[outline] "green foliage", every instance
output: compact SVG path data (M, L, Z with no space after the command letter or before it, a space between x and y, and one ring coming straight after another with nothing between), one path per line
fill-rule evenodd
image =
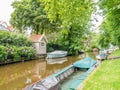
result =
M35 57L35 51L32 47L28 47L24 46L26 47L20 47L19 51L19 55L22 57L24 57L28 59L30 59L34 57Z
M14 11L11 16L10 22L11 24L22 32L23 32L24 29L28 27L31 27L34 31L36 34L41 33L41 34L45 32L49 32L53 30L55 27L56 29L56 24L54 23L50 23L49 18L48 20L47 15L45 11L44 10L44 4L41 3L40 0L22 0L20 1L14 1L12 5L15 10Z
M83 40L84 44L85 48L84 46L85 49L83 50L88 51L92 51L93 48L98 48L99 45L98 40L98 39L100 35L97 33L91 32L89 31L87 36L83 39L84 41Z
M54 42L50 42L48 43L47 44L47 52L51 52L55 50L63 50L67 51L68 48L67 45L62 44L62 42L60 43Z
M7 59L13 59L13 61L19 60L20 56L18 52L19 50L19 48L15 46L7 46L7 52L8 54Z
M58 31L58 29L61 33L59 39L56 39L60 41L59 42L55 42L58 46L62 47L66 47L63 49L65 49L71 54L77 54L80 49L82 49L84 44L83 41L86 34L89 29L89 24L88 26L91 16L91 15L94 10L94 5L93 0L54 0L23 0L19 1L14 1L12 5L15 10L12 14L11 17L12 15L11 21L10 19L11 24L20 30L22 30L26 28L26 27L30 27L35 30L36 34L40 33L54 31Z
M91 45L90 47L86 48L85 49L86 52L90 52L94 49L92 48L97 48L99 51L99 47L95 45Z
M84 50L87 52L91 52L93 50L91 49L93 48L89 47Z
M58 1L54 0L41 0L45 5L45 9L48 14L49 19L52 21L50 22L57 21L58 18L61 22L62 23L61 28L62 29L61 34L61 40L60 40L62 45L66 47L67 47L67 52L68 50L69 54L77 54L78 50L82 49L83 45L83 43L82 42L86 32L87 32L88 28L88 23L90 19L92 13L94 9L93 1L91 0L56 0Z
M83 39L88 30L89 25L88 24L90 20L92 12L94 11L94 5L93 0L54 0L22 0L20 1L14 1L12 5L15 10L12 14L11 17L12 15L11 21L10 19L11 24L20 30L22 30L26 28L27 27L31 27L37 34L39 33L57 31L59 30L61 32L60 37L59 43L56 44L59 46L64 46L70 54L77 54L78 51L83 48Z
M120 16L120 9L119 0L109 0L111 1L107 0L100 0L99 4L101 8L101 10L102 8L105 16L105 18L101 26L101 29L103 34L101 35L101 39L103 39L103 36L104 38L105 48L106 47L106 43L112 43L114 45L120 46L120 38L119 40L120 36L120 18L119 20ZM104 34L106 36L104 37ZM108 41L109 40L111 41Z
M26 36L16 34L9 32L0 31L0 41L1 45L5 45L5 46L9 45L22 46L31 46L32 44L32 42L31 41L26 38L28 37L24 37Z
M0 44L0 62L1 62L7 59L7 54L8 56L7 52L7 48L5 46L1 46Z
M32 46L32 42L30 41L25 37L23 35L19 35L9 32L0 31L0 45L1 43L0 48L0 61L3 62L9 62L6 60L11 59L13 61L21 60L20 59L21 57L25 57L25 58L30 60L31 59L34 57L35 57L35 52L36 52L33 47L29 47Z
M109 48L109 45L111 41L110 37L111 38L109 33L104 33L100 35L99 40L99 44L100 46L105 48Z

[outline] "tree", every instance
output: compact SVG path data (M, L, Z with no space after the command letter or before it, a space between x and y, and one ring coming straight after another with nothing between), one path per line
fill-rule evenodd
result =
M12 13L10 22L11 24L22 32L25 28L30 27L34 30L36 34L40 33L42 34L44 32L49 32L50 30L54 30L56 28L56 24L54 23L50 23L49 18L48 20L47 15L45 11L44 10L44 4L39 1L41 0L22 0L20 1L14 1L12 5L14 9L14 12Z
M83 45L83 43L82 42L86 32L87 32L88 28L88 22L90 21L91 15L93 11L94 6L93 4L93 0L41 0L45 5L45 9L48 14L48 16L51 22L55 22L59 19L60 20L62 24L61 25L62 30L61 31L61 43L69 48L68 49L68 50L70 54L77 54L78 50L82 49Z
M102 33L105 33L103 34L102 34L101 38L105 37L103 38L107 39L100 43L104 43L102 42L110 44L111 43L114 45L120 46L120 38L119 40L120 36L120 4L119 6L120 1L118 0L109 0L111 1L107 0L101 0L99 3L99 4L101 8L102 9L103 9L104 14L105 18L101 26ZM106 33L106 34L104 37L103 35Z

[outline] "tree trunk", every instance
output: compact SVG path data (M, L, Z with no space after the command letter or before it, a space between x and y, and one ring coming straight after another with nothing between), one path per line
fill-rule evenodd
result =
M36 25L36 31L35 29L37 35L38 33L39 35L39 25Z

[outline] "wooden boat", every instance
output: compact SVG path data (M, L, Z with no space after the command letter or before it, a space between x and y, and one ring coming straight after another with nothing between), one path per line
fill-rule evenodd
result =
M75 90L80 83L82 83L82 81L94 70L94 66L96 63L97 62L92 59L93 58L87 57L84 59L79 61L74 63L74 64L69 66L54 74L48 77L43 80L39 81L38 82L23 89L24 90Z
M67 51L63 51L57 50L49 53L47 53L47 57L45 58L59 58L67 56Z

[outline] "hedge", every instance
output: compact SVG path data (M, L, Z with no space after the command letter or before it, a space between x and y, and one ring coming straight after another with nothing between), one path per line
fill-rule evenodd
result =
M4 46L8 45L21 46L31 46L32 44L32 42L31 41L26 38L28 37L25 37L25 36L21 34L17 34L10 32L0 31L0 45L4 45Z
M11 33L11 32L0 31L0 63L6 63L19 61L23 60L20 58L25 57L23 58L29 60L33 58L34 58L36 53L35 53L36 51L35 50L32 46L32 42L31 41L27 39L28 38L20 34Z

